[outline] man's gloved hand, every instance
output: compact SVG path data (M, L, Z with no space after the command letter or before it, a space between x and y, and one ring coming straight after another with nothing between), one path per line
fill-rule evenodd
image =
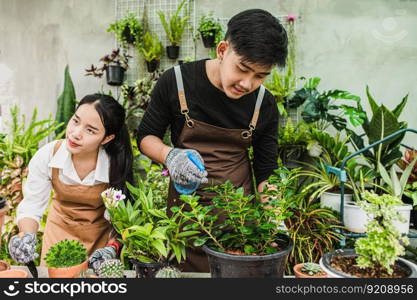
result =
M197 151L192 149L188 149L174 148L168 154L165 163L169 171L171 179L177 184L186 185L192 182L200 184L208 182L207 175L207 170L200 171L196 165L191 161L187 155L187 152L191 152L195 156L201 161L202 165L204 165L204 162L201 156Z
M36 233L21 233L14 236L10 240L8 246L10 255L15 262L19 263L26 264L31 261L32 261L38 257L38 253L35 253L36 247Z
M89 268L93 269L96 274L98 275L98 270L101 264L102 263L106 260L110 259L114 259L117 257L117 253L115 247L111 246L106 246L106 247L95 250L89 258L88 260L88 264Z

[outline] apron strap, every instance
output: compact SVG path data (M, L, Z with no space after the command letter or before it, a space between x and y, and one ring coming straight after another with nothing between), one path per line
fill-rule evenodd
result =
M63 141L61 138L60 140L58 140L54 146L53 153L54 156L60 147Z
M185 117L186 121L186 125L189 127L193 127L194 123L189 116L189 111L186 100L183 82L180 66L176 65L177 66L174 66L175 75L177 84L178 94L180 105L181 115L182 113Z
M252 118L252 119L249 125L249 129L242 132L242 138L246 139L252 136L254 129L255 131L256 126L259 116L261 104L262 104L265 92L265 87L262 85L261 84L259 91L257 98L257 99L254 112Z

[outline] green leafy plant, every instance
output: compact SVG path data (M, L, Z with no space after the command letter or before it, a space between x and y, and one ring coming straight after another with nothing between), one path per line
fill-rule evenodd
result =
M317 88L320 82L320 78L315 77L308 80L303 87L295 92L293 97L289 101L289 107L294 108L302 107L302 119L308 123L316 123L318 128L322 130L326 129L330 124L339 131L346 129L348 119L350 124L355 127L363 124L366 114L361 110L353 106L344 104L340 105L336 104L336 100L346 100L360 103L361 98L347 91L339 90L332 90L321 92L319 92Z
M386 270L388 274L392 274L393 270L392 267L398 257L405 254L404 245L408 245L409 241L406 236L402 236L398 230L393 224L394 221L403 221L401 216L393 207L402 204L401 200L394 196L386 194L382 195L378 195L374 193L365 192L362 199L359 203L360 207L374 217L369 219L366 228L367 237L358 239L355 244L355 251L359 256L356 260L357 264L362 268L370 267L377 268L381 268Z
M87 257L87 251L85 247L78 241L65 239L53 245L48 251L45 258L46 263L49 267L58 268L62 268L74 266L78 265L86 261Z
M218 19L214 18L212 12L209 13L201 16L200 15L199 24L197 30L203 37L209 37L213 36L214 37L219 33L223 31L222 27Z
M88 69L85 69L86 73L85 76L92 76L100 78L102 77L108 66L113 65L119 65L122 69L127 70L128 68L128 60L133 56L131 56L126 53L122 53L120 48L116 49L114 49L111 54L106 55L98 60L102 63L100 67L97 67L93 65Z
M189 205L190 211L182 211L177 207L170 208L174 213L178 212L190 223L184 228L201 231L202 235L198 238L194 240L194 246L201 246L207 243L209 247L222 252L226 252L234 254L254 254L261 255L274 253L280 250L278 234L285 232L279 225L291 215L288 209L289 203L283 200L280 196L285 193L283 184L273 190L266 192L269 198L266 202L254 201L254 195L245 196L243 188L235 188L229 180L223 184L205 189L215 194L212 205L204 206L199 203L199 196L195 195L181 195L180 199Z
M131 201L122 201L122 194L109 190L102 193L103 199L112 221L114 227L121 236L120 240L123 245L121 256L123 260L125 257L132 258L144 263L168 263L175 259L179 263L186 258L185 248L189 240L192 240L198 231L185 229L184 224L185 220L180 213L181 209L177 212L167 216L166 208L157 208L153 201L153 191L147 188L140 180L137 188L127 183L132 196Z
M371 94L367 85L366 91L369 104L371 108L371 116L369 118L358 101L357 106L357 110L365 114L364 122L361 124L365 134L365 137L359 135L352 130L347 130L352 144L356 150L365 148L365 138L367 138L369 144L376 142L391 134L407 127L407 123L399 121L399 118L407 102L408 96L407 94L396 107L391 111L383 105L378 105ZM378 169L378 161L387 168L389 168L401 159L402 155L400 149L400 144L405 134L401 134L383 143L372 149L365 151L363 155L373 169Z
M132 44L137 45L141 43L143 34L143 28L137 17L136 17L134 13L130 13L125 17L116 22L109 25L106 32L113 32L116 38L121 44L122 48L127 48L127 44Z
M183 0L179 5L176 10L174 14L169 18L161 11L158 12L160 19L166 34L169 40L173 46L179 45L184 32L187 27L190 18L188 9L190 9L185 5L188 0ZM180 15L181 11L184 7L185 14L182 16Z
M413 202L413 206L417 206L417 181L412 182L414 183L408 184L407 184L404 191L404 195L405 195L410 198L411 198Z
M59 123L63 122L64 124L63 128L66 128L68 122L75 112L76 102L76 95L72 80L69 72L69 68L68 64L65 68L64 77L64 88L62 92L57 101L57 110L55 120ZM61 132L58 130L55 131L56 135L59 135Z
M163 47L161 42L157 36L149 32L146 32L143 39L143 43L138 47L138 51L142 54L145 60L149 62L155 60L160 60L163 54Z

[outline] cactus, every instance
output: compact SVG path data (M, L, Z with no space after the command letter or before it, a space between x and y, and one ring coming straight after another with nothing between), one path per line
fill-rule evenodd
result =
M100 266L98 272L98 274L100 278L123 278L124 276L124 268L122 262L118 259L108 259L110 260L105 260Z
M173 267L165 267L161 269L156 273L155 278L181 278L181 272L177 269Z

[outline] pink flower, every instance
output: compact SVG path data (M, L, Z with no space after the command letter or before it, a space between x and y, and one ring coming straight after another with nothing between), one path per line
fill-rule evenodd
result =
M163 169L161 173L162 176L169 176L169 170L167 169Z
M287 17L287 21L290 22L294 22L296 20L297 16L293 14L288 14Z

